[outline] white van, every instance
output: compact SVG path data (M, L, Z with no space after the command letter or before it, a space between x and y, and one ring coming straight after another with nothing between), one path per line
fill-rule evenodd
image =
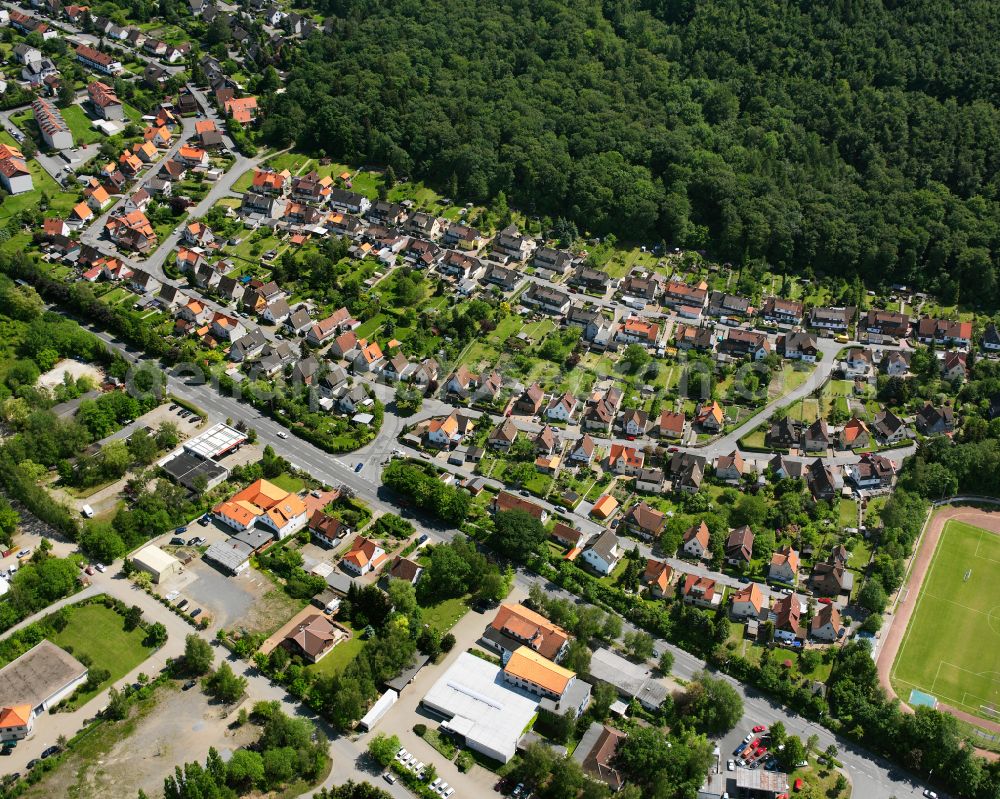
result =
M88 504L84 504L81 509L81 513L84 517L89 519L95 517L95 512L92 507Z

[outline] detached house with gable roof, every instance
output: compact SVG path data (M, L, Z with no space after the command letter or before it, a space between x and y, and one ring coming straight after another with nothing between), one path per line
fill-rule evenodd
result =
M643 584L647 587L654 598L663 598L668 594L673 575L673 569L667 562L649 558L642 578Z
M710 533L707 526L703 520L684 532L682 539L682 550L685 555L698 559L703 559L709 550L710 538Z
M796 583L799 567L799 553L789 546L785 546L776 551L772 556L769 567L768 575L770 579L792 584Z
M361 576L378 569L387 558L387 554L377 542L360 535L355 538L350 551L341 560L341 568L357 576Z

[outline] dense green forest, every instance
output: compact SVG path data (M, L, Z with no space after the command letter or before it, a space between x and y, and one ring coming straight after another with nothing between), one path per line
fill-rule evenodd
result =
M532 214L573 219L583 231L708 250L732 262L762 258L782 270L859 275L874 285L903 281L938 291L946 301L993 302L999 295L996 273L1000 238L998 195L1000 53L995 2L977 0L954 4L945 0L835 0L830 3L720 0L506 0L312 0L317 11L336 18L335 33L283 50L289 90L271 98L265 137L339 158L391 165L397 174L424 178L456 198L487 202L502 190L510 202Z

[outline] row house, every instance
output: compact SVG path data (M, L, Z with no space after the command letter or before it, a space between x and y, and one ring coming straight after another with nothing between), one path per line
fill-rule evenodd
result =
M65 149L72 148L74 144L73 137L69 127L54 104L43 98L39 97L34 100L31 105L35 120L42 135L43 141L50 149Z
M493 242L493 249L500 252L518 262L522 262L528 259L537 247L536 241L520 233L517 227L512 224L500 231Z
M535 251L532 263L536 269L546 270L553 273L562 275L567 273L572 266L574 260L572 255L566 251L542 246Z
M808 325L819 330L840 334L846 334L855 315L855 307L814 307L810 312Z
M760 332L735 328L727 331L726 337L718 346L718 351L734 358L749 358L754 361L761 361L770 354L771 350L770 342L766 334Z
M445 246L474 251L480 250L485 242L483 234L478 230L469 226L458 223L452 223L447 225L442 233L442 241Z
M619 325L618 332L616 337L620 342L628 344L637 343L649 347L654 347L658 344L661 333L660 325L648 321L642 317L630 316Z
M454 250L449 250L437 268L442 274L457 280L478 279L482 277L485 271L485 266L479 258Z
M906 338L909 334L911 325L910 318L903 313L873 308L868 311L863 321L863 328L870 334L876 334L890 336L897 338Z
M925 344L933 343L940 346L952 346L966 349L971 345L972 335L972 323L923 317L918 320L916 334L918 341Z
M135 211L112 216L108 221L105 229L109 238L119 246L142 253L150 252L157 245L157 237L150 222L142 211Z
M122 63L116 58L110 55L83 44L79 44L75 50L77 60L89 68L107 75L117 75L123 71Z
M703 283L693 287L678 280L669 280L664 287L662 299L662 303L680 312L680 308L692 308L699 312L705 307L708 296L707 286Z
M708 315L718 318L737 319L741 320L750 318L753 313L753 309L750 304L750 300L744 297L719 291L712 291L709 296L708 305Z
M371 205L370 200L365 196L359 193L343 189L335 188L331 188L328 197L328 202L331 207L351 214L362 215L366 214Z
M547 313L559 315L565 315L570 309L571 300L569 295L556 289L547 287L533 282L521 296L521 302L526 303Z
M761 309L761 317L768 323L792 326L800 324L802 321L804 308L803 303L778 297L766 297Z
M613 284L611 277L604 272L582 264L569 279L568 284L574 287L583 289L584 291L605 294Z
M123 105L112 87L100 81L95 81L88 84L87 89L90 104L97 116L105 120L121 121L125 118Z

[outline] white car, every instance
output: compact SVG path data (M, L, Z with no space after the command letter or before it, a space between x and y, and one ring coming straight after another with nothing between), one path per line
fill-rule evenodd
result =
M455 792L454 788L449 787L440 795L445 799L449 799Z
M928 799L938 799L938 794L930 789L925 789L922 795Z
M95 567L98 571L102 573L106 572L107 568L104 564L100 563L96 563Z
M451 789L447 782L442 782L436 790L439 795L443 797L450 795L449 791L453 792L453 789Z
M423 762L417 761L411 767L413 771L419 775L425 768L425 764Z
M403 762L409 758L409 754L405 748L401 748L396 755L396 759Z
M749 743L754 738L754 734L750 732L743 740L744 743Z
M437 791L438 788L443 782L441 778L436 778L430 785L431 790Z
M179 591L171 591L164 597L169 603L175 599L179 596Z
M281 431L277 433L277 436L282 439L286 439L289 437L288 436L287 432Z
M735 764L733 760L728 760L727 763L727 770L730 771L734 771L735 769Z

